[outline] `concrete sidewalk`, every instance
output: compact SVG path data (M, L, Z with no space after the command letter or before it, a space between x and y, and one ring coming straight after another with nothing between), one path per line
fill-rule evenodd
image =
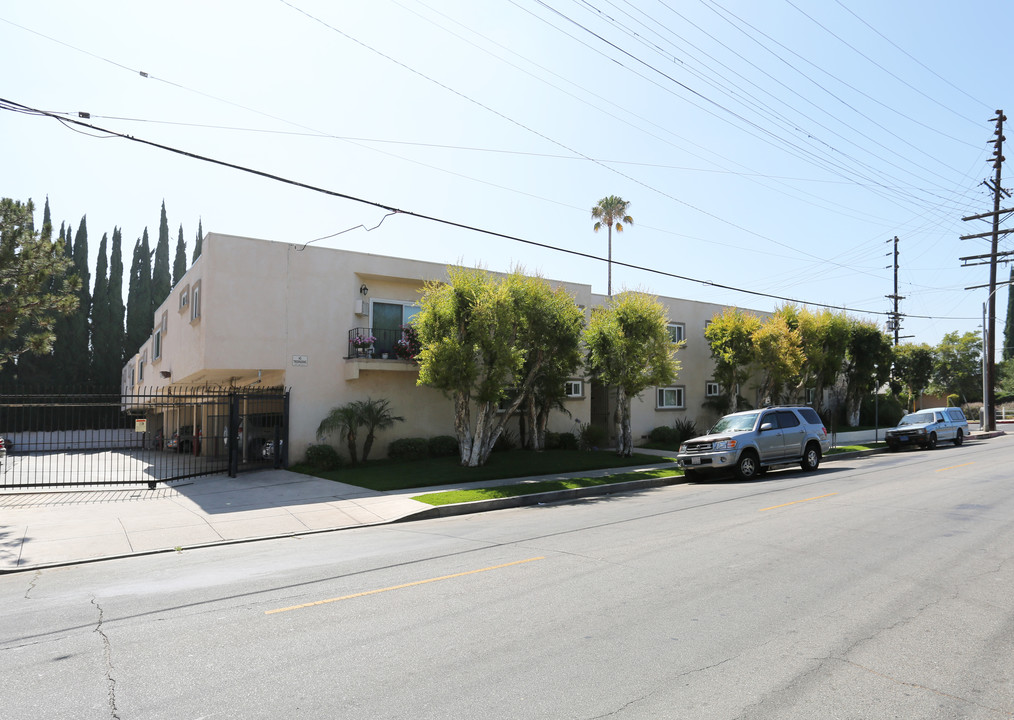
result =
M206 476L170 487L11 494L0 494L0 574L104 559L390 523L401 520L497 509L539 502L552 502L586 495L627 492L647 487L683 482L682 478L633 482L540 495L486 501L436 508L411 498L418 495L447 490L580 477L590 477L671 466L664 464L641 467L632 467L421 488L392 492L378 492L282 470L264 470L230 478L225 475ZM872 440L872 430L869 438L838 435L838 446ZM671 457L673 452L636 449L640 452ZM992 434L973 433L969 440L996 436ZM835 455L825 458L825 462L835 461Z
M282 470L262 470L231 478L225 475L205 476L169 487L10 494L0 494L0 573L119 557L391 523L416 515L434 516L433 506L410 499L423 493L566 478L571 476L590 477L668 466L668 464L553 475L381 492Z

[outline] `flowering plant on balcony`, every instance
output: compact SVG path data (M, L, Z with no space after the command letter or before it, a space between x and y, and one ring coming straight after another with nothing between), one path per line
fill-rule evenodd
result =
M401 359L415 360L421 350L421 342L419 341L417 331L412 325L405 324L401 326L402 336L394 345L394 351L396 356Z
M351 341L353 346L357 349L364 349L370 347L376 342L376 338L372 335L356 335Z

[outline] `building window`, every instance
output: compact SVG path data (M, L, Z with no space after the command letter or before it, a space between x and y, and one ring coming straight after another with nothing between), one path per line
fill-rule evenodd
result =
M371 304L371 325L370 332L376 339L374 346L375 352L379 354L387 352L393 355L395 351L395 346L402 337L402 327L410 322L413 317L421 310L418 304L408 301L372 299Z
M681 409L685 408L685 388L682 386L673 386L669 387L661 387L657 388L657 409Z
M129 374L130 389L132 393L135 383L135 370L133 366L131 366Z
M141 358L139 362L138 369L138 383L142 383L144 380L144 370L146 362L146 352Z
M190 301L190 286L188 285L181 290L179 300L179 309L182 313L189 305Z
M677 343L685 341L685 325L682 323L675 323L669 322L667 327L670 337L672 343Z
M199 282L192 287L192 295L190 303L191 311L191 322L198 320L201 315L201 283Z
M805 403L808 405L814 405L816 400L815 388L806 388L805 395L806 398Z
M153 338L153 361L160 360L162 349L162 334L163 332L161 326L155 330Z
M706 382L706 397L716 397L720 395L720 385L716 382Z
M712 322L712 320L706 320L704 326L704 330L705 338L708 328Z
M565 393L567 398L579 398L583 397L583 380L570 380L565 383Z

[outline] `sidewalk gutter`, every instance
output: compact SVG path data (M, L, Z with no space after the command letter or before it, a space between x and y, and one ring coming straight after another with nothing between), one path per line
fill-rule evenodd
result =
M67 533L67 525L54 525L45 505L27 510L38 510L32 521L34 532L43 527L59 531L55 537L31 538L43 542L86 545L99 555L51 557L21 564L28 527L0 550L0 575L121 558L326 533L354 528L447 517L521 507L553 504L598 496L620 495L688 482L682 475L660 478L648 478L608 484L440 506L428 506L411 498L457 488L461 486L418 488L390 493L379 493L318 479L292 478L286 470L277 478L268 471L262 476L230 481L225 490L213 488L190 492L207 507L179 507L187 498L163 502L157 511L146 505L147 511L130 516L135 532L144 534L185 533L188 527L206 531L220 525L243 524L229 534L204 532L170 541L162 537L150 539L144 548L128 542L129 548L96 545L105 531L80 532L115 503L95 502L93 511L84 515L74 513L74 532ZM467 485L478 488L577 477L600 476L631 472L636 468L625 468L471 483ZM886 447L824 456L824 462L842 461L887 452ZM968 441L988 439L1005 435L1004 430L970 433ZM264 501L264 495L255 495L250 503L241 500L256 489L277 496L273 502ZM104 519L116 525L120 535L127 530L116 516ZM662 463L650 466L652 470L677 467L675 463ZM672 451L637 450L672 458ZM338 512L347 516L345 524L335 524ZM152 519L153 512L161 512L160 522ZM169 509L175 513L175 521L165 515Z
M439 506L417 512L393 521L397 523L453 516L536 505L543 505L601 495L619 495L641 490L687 483L686 479L682 475L663 478L654 478L581 488L569 489ZM826 455L822 459L822 463L846 460L886 453L890 450L884 447ZM1005 431L971 432L967 440L981 440L1005 435ZM672 455L672 451L653 451L635 448L639 452L663 455ZM672 464L653 466L659 468L676 467ZM421 491L416 496L430 494ZM630 472L627 468L616 472Z

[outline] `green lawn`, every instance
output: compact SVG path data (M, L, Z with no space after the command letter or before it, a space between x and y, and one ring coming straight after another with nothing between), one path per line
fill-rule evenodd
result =
M878 443L873 443L854 445L840 446L829 450L828 455L840 454L840 453L880 449L886 447L885 442L876 442Z
M468 490L459 490L426 494L413 497L417 501L437 506L547 492L612 484L644 479L682 476L684 471L674 468L666 468L636 472L630 472L595 478L573 478L565 480L528 482L501 486Z
M521 477L665 463L673 460L658 456L637 454L629 458L622 458L611 452L599 451L555 450L537 453L528 451L494 452L485 466L474 468L461 467L457 457L432 458L411 462L399 462L388 460L372 460L364 465L344 467L338 470L323 472L299 465L289 468L295 471L379 491L385 491Z

